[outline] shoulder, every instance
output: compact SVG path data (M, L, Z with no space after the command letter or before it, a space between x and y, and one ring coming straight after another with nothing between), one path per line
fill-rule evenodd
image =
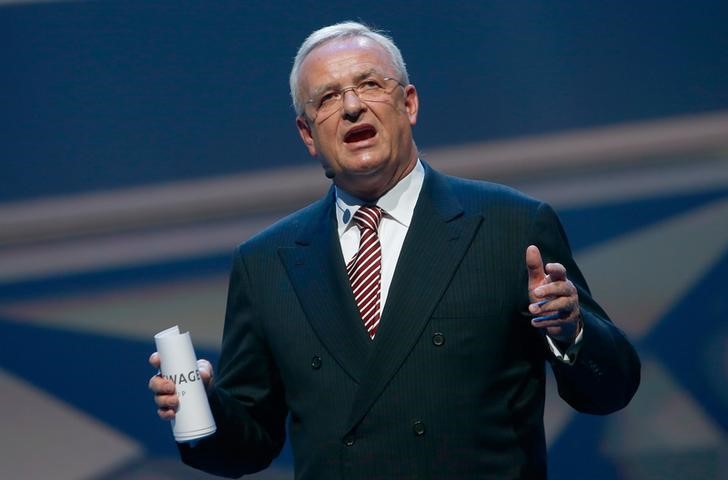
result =
M432 169L431 173L435 181L444 183L448 188L449 192L457 199L466 211L480 211L494 209L504 209L521 210L533 212L543 205L543 202L507 185L481 180L469 179L443 174Z
M316 228L316 224L321 224L328 219L332 203L330 195L326 195L322 198L293 213L287 215L245 241L238 245L237 250L240 254L251 254L274 250L284 247L290 247L312 230Z

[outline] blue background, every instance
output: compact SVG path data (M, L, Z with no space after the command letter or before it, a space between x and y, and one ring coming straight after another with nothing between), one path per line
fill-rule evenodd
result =
M18 202L314 163L298 140L288 93L288 73L298 45L313 29L342 20L360 20L389 31L402 51L422 102L415 136L421 149L514 138L728 109L728 3L719 1L573 2L569 1L391 2L361 4L333 0L285 2L126 1L26 3L0 7L0 205ZM24 321L0 310L0 367L139 443L147 458L97 476L101 478L165 478L148 460L176 456L168 426L157 420L146 384L151 342ZM722 438L722 453L696 452L689 471L673 470L671 477L654 467L643 475L603 452L602 438L609 419L577 415L550 446L552 478L620 479L625 478L715 478L727 462L728 400L725 388L728 359L709 342L726 336L724 313L728 308L724 279L728 258L725 250L695 284L687 286L648 334L635 342L641 354L660 362L697 403ZM55 298L224 276L230 266L228 250L185 258L0 283L0 306ZM726 198L728 188L717 187L688 194L658 194L641 199L567 207L559 212L577 254ZM55 358L80 367L52 376L38 366ZM291 469L290 451L276 463L285 472ZM215 360L218 350L202 347L197 354ZM665 462L674 452L656 451L654 463ZM189 470L178 470L173 478L198 478ZM34 343L36 352L30 359L25 348ZM116 383L130 386L120 397ZM684 327L699 318L700 328Z

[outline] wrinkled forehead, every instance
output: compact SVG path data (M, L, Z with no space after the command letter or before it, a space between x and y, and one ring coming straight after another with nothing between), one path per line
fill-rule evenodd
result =
M366 37L349 37L329 40L313 49L302 62L299 77L299 88L301 92L307 92L318 89L323 85L349 82L366 73L379 73L385 75L391 75L396 73L396 69L389 54L386 49L373 40Z

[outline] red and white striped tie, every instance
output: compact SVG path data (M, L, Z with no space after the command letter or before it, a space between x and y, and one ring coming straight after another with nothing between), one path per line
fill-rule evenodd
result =
M378 235L378 226L382 216L382 210L375 206L363 206L353 215L353 220L359 228L361 233L359 250L347 265L347 273L349 277L353 293L361 316L370 338L374 338L380 319L381 259L381 247Z

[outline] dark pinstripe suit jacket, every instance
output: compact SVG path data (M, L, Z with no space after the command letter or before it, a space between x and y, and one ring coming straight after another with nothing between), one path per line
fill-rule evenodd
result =
M324 198L278 223L237 248L232 271L219 372L210 398L219 432L195 446L180 445L183 460L192 466L226 476L237 476L266 467L284 444L287 414L297 479L539 479L547 476L543 421L545 362L551 361L562 397L577 410L602 415L626 406L639 384L640 364L634 349L593 300L574 261L558 219L550 207L503 186L443 176L426 166L425 182L395 272L377 336L372 342L363 329L348 282L336 230L333 190ZM529 324L525 249L530 243L539 246L545 261L561 261L578 290L585 324L584 344L574 366L553 362L542 335Z

